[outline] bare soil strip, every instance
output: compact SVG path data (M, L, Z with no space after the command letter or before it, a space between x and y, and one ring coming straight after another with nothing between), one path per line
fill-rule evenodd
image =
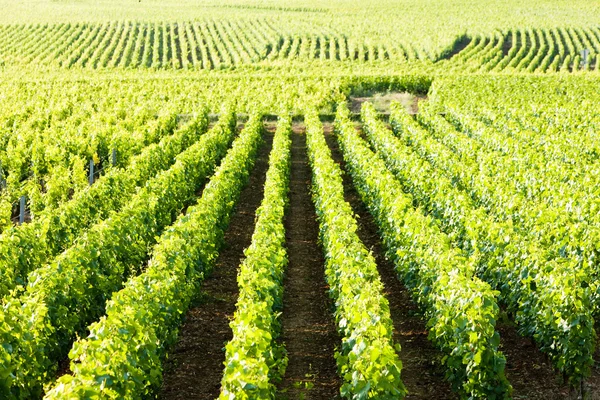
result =
M444 378L444 372L439 361L442 355L428 340L425 322L419 314L417 306L411 301L409 292L402 284L394 270L393 263L386 258L378 232L377 225L361 201L359 196L352 184L351 177L345 172L343 176L345 192L345 200L351 205L354 212L358 217L358 235L361 240L372 252L375 257L380 275L385 288L385 295L389 302L391 315L394 326L394 342L401 344L400 358L403 364L402 379L409 393L405 399L458 399L456 395L452 393L450 385ZM333 159L345 170L345 164L336 140L332 133L332 124L325 124L326 140L332 152Z
M181 328L178 341L170 353L169 358L165 363L164 380L160 395L161 399L215 399L219 394L225 356L224 346L233 337L229 324L234 312L238 294L237 274L240 261L243 257L243 250L250 245L255 223L255 213L262 200L264 184L268 167L268 159L272 144L274 130L269 127L264 143L259 151L256 163L250 176L248 185L243 190L235 211L231 218L229 227L225 234L225 244L219 256L213 273L203 283L202 294L188 311L185 322Z
M503 315L497 323L497 329L500 335L500 347L507 358L506 375L513 387L513 398L518 399L544 400L551 399L567 399L574 400L578 399L595 400L600 400L600 352L598 348L594 357L595 363L591 371L591 376L586 379L579 388L570 388L559 372L553 368L551 362L546 355L539 350L533 339L522 336L518 333L516 324Z
M534 400L555 399L578 399L576 391L569 389L567 385L562 383L562 379L558 372L554 371L550 362L544 354L538 350L533 340L519 335L515 325L504 316L497 323L496 328L500 335L500 348L507 360L506 375L513 388L513 398L518 399L530 399Z
M304 133L304 125L294 124L292 138L292 164L290 184L290 203L285 222L289 261L284 282L284 291L281 338L285 344L288 353L289 361L285 376L279 387L278 399L339 399L339 389L341 385L337 372L334 356L335 347L340 341L332 314L332 304L328 296L324 272L324 261L321 248L318 244L318 224L310 193L311 172L306 151L306 139Z
M419 106L419 102L427 100L427 96L423 95L416 95L404 92L390 92L386 93L382 92L377 92L369 95L354 97L356 96L350 96L348 106L351 112L359 114L363 103L368 102L372 103L380 114L385 115L389 115L391 102L396 101L400 102L406 109L408 113L413 115L418 113Z

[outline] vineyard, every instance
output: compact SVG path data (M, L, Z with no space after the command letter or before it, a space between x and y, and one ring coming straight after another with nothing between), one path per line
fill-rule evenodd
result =
M400 46L370 45L350 40L343 35L327 31L309 35L291 35L276 31L268 20L240 21L209 21L199 22L154 23L110 22L102 24L68 23L55 25L15 26L4 26L4 32L0 32L0 37L8 38L0 48L4 64L23 64L54 65L67 68L134 68L171 69L220 69L252 63L297 60L306 61L310 60L369 61L392 59L401 60L417 59L419 55L412 49Z
M600 351L597 346L600 311L600 110L600 33L597 2L536 0L529 10L510 0L501 5L490 2L386 0L366 4L256 0L214 2L144 0L137 2L51 0L16 2L0 0L10 19L0 16L0 291L0 399L583 399L600 399Z
M291 33L278 29L276 21L267 19L246 20L228 21L210 20L187 22L165 22L145 23L126 21L99 23L78 23L19 25L5 25L0 28L0 52L4 65L23 65L34 64L40 67L59 67L77 69L149 68L153 70L178 69L228 69L245 65L276 65L317 61L358 62L419 62L469 72L503 71L508 72L571 72L583 70L596 70L600 51L600 30L593 28L516 29L505 32L499 30L483 34L457 36L443 54L433 55L408 43L404 44L389 39L377 41L358 39L333 30L322 28L309 34Z

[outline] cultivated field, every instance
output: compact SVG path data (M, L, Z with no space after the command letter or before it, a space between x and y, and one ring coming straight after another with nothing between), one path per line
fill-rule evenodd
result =
M517 2L416 0L348 1L230 1L0 0L0 300L0 399L506 399L600 399L600 375L596 320L600 315L600 49L599 0Z

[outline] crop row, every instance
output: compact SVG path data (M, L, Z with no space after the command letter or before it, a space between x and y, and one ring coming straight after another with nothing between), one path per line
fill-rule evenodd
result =
M5 299L1 315L0 334L5 345L0 350L0 375L7 378L2 381L1 393L7 397L26 398L38 396L43 385L51 378L59 361L77 334L104 313L106 301L111 294L121 288L125 279L138 274L147 259L149 250L165 227L170 225L180 210L194 198L194 194L214 170L215 165L224 154L234 135L235 117L230 113L224 113L218 124L180 155L174 165L151 180L117 213L112 214L105 220L94 225L70 247L46 265L31 272L24 292L20 297Z
M466 69L472 72L498 71L548 72L564 71L569 72L583 70L598 70L600 47L600 30L596 28L570 28L539 28L513 29L505 32L497 31L490 35L479 34L472 37L469 43L465 48L452 58L452 64L455 68ZM582 51L588 49L588 53L584 58Z
M203 112L187 125L169 136L164 137L159 143L147 146L139 155L133 157L128 168L112 168L95 184L75 194L72 199L53 210L45 210L30 223L10 228L0 235L0 269L1 273L0 296L5 296L18 285L26 285L28 274L70 246L85 229L108 217L110 213L118 211L131 197L137 189L142 186L157 173L170 167L175 161L176 156L196 141L206 131L208 124L207 113Z
M283 276L287 265L286 238L283 218L286 210L289 183L291 140L291 120L284 116L279 120L273 143L264 189L264 198L256 213L257 217L251 245L244 252L246 257L240 266L238 277L239 294L233 319L230 324L234 336L225 347L225 368L221 384L220 399L271 399L275 398L275 383L283 376L287 362L283 345L277 342L280 331L278 316L282 309Z
M428 320L429 337L444 353L443 361L447 369L447 376L454 388L468 397L505 398L512 390L504 375L505 357L499 350L499 335L494 329L499 310L495 297L497 293L487 284L475 277L475 260L451 245L451 239L440 231L430 216L426 216L413 207L413 199L387 169L385 163L370 151L349 120L347 108L340 104L336 118L335 130L350 174L359 194L378 224L388 255L395 265L399 275L425 313Z
M556 159L553 163L536 161L541 155L534 150L521 154L521 163L531 160L532 167L520 167L516 156L504 156L492 148L487 148L468 134L475 135L468 126L462 125L464 132L439 117L429 116L421 119L432 128L425 133L417 128L405 130L424 156L436 155L429 160L444 169L456 180L460 182L475 202L499 220L512 222L514 229L524 235L529 235L545 249L549 260L554 260L562 266L561 273L574 288L573 301L587 303L587 298L591 297L590 309L597 317L600 307L600 300L596 289L600 266L597 260L596 239L598 232L594 184L597 180L595 162L580 168ZM556 310L554 315L558 325L569 325L578 321L577 315ZM480 126L478 132L493 136L492 132L484 132L490 128ZM555 172L543 166L550 165ZM527 148L522 144L514 143L520 147Z
M211 272L223 241L224 232L228 225L229 217L250 174L262 137L262 119L260 115L253 115L203 191L198 203L188 208L185 214L162 234L152 251L152 257L143 273L129 279L121 290L113 294L106 308L106 315L89 327L89 335L75 343L70 353L72 374L61 377L46 395L45 399L83 398L96 397L112 399L129 399L151 397L160 386L162 378L162 361L177 336L179 323L205 276Z
M416 149L426 147L428 139L427 133L411 126L411 117L397 104L392 113L392 122L400 138L396 138L376 117L373 108L368 106L364 108L363 116L368 139L389 168L422 208L435 218L440 228L451 237L454 244L475 257L478 274L501 293L501 299L518 324L521 332L536 339L542 350L547 352L555 365L574 382L579 382L589 374L594 348L594 334L592 312L590 305L589 293L571 288L574 263L548 259L547 248L534 238L518 231L510 221L497 221L455 184L457 177L449 176L417 153ZM435 154L438 159L446 158L446 153L430 146L428 154ZM453 171L462 170L466 176L474 166L455 165Z
M28 26L15 29L15 37L0 47L3 62L7 64L26 64L49 65L67 68L116 68L191 69L218 69L267 60L349 60L368 61L383 60L395 58L408 59L416 56L400 49L393 49L380 44L363 43L348 39L343 35L327 31L311 34L289 34L276 31L268 20L207 20L198 22L168 22L145 23L119 21L93 24L85 23L71 23L43 26Z
M325 275L330 288L330 294L336 306L335 317L339 333L342 338L342 345L336 356L339 373L343 380L341 395L346 398L364 399L374 397L382 399L402 398L407 392L400 378L402 364L396 352L400 345L394 345L392 336L393 328L388 302L383 293L383 287L374 258L361 241L356 233L358 228L351 206L345 201L340 167L334 163L323 135L323 129L316 113L312 112L305 116L308 153L312 172L313 198L320 227L319 234L325 256Z
M0 151L0 230L12 226L11 219L16 201L23 195L27 196L28 210L32 219L46 209L55 207L89 185L89 161L94 160L96 170L101 170L103 174L113 166L112 150L118 153L118 165L126 166L131 156L139 153L144 146L157 142L165 135L170 134L177 124L177 113L171 109L158 119L147 112L139 116L133 113L115 124L102 121L109 113L98 113L91 116L88 110L77 109L72 105L64 108L57 106L50 113L46 110L36 110L30 115L3 114L5 119L13 122L10 127L4 131L1 140L4 145ZM134 136L137 141L132 141L130 136ZM132 130L138 131L132 135Z

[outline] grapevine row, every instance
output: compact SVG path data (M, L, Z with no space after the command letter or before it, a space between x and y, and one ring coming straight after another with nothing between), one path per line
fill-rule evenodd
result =
M170 167L175 161L175 156L197 140L206 130L208 121L206 113L202 113L188 125L180 129L171 136L167 136L158 143L146 147L142 153L134 157L128 167L123 169L113 168L95 184L75 195L73 199L54 210L48 210L30 223L14 227L4 232L0 237L0 269L1 273L0 296L5 296L17 285L26 285L29 273L70 246L85 229L95 223L108 217L111 212L118 211L127 202L138 187L142 186L157 173ZM174 115L160 128L169 131L174 127L176 119Z
M9 42L1 42L2 61L6 64L22 65L32 63L79 69L113 68L202 69L225 68L268 60L334 60L381 61L395 58L402 60L418 57L402 49L376 43L349 41L345 36L332 31L325 31L314 34L289 34L266 27L263 21L237 20L216 21L207 19L195 22L177 22L149 23L121 21L94 24L86 23L72 23L31 26L17 26Z
M162 364L167 352L176 339L181 319L198 290L203 279L214 267L231 214L251 171L262 137L262 120L259 115L253 115L205 188L197 204L190 207L187 212L162 234L152 251L152 257L143 273L128 280L120 291L114 293L106 308L106 315L88 327L90 335L75 342L70 353L72 374L61 377L46 395L44 399L81 398L86 397L119 398L132 398L153 397L162 380Z
M572 28L537 28L513 29L505 32L497 31L490 35L477 34L472 37L468 46L450 59L452 68L465 69L471 72L497 71L514 72L568 72L593 70L598 71L600 48L600 30L596 28ZM581 52L586 48L589 52L587 59L582 58Z
M229 113L225 113L219 123L193 145L179 155L174 165L150 181L117 213L113 214L107 219L94 225L73 245L48 264L31 272L25 292L18 298L6 299L1 313L0 335L5 346L0 349L0 374L12 377L2 382L0 393L7 398L25 398L39 396L43 385L51 378L59 360L66 355L65 351L79 332L103 314L106 301L110 294L120 289L125 278L138 274L148 256L149 250L161 232L190 200L224 154L234 135L235 118Z
M291 140L291 120L284 116L279 120L269 161L269 165L264 186L264 198L256 214L257 218L251 244L245 251L245 260L241 263L238 275L239 294L233 319L230 324L234 336L225 347L225 367L221 384L220 399L249 399L253 398L274 399L276 391L275 384L283 375L287 361L283 345L276 343L279 333L278 315L282 308L283 277L287 262L287 253L284 246L286 239L283 220L287 202L289 183Z
M5 146L0 151L0 164L2 172L0 194L0 227L5 229L12 225L13 206L23 194L27 197L32 218L41 213L47 208L57 207L88 186L89 161L94 159L95 167L104 173L112 167L112 151L118 151L118 165L126 166L132 155L139 153L144 146L157 142L165 134L171 131L160 126L164 124L176 124L177 113L170 106L160 118L145 112L140 115L133 113L118 121L104 121L109 112L91 115L85 108L77 108L71 103L64 107L56 106L51 110L36 110L30 115L22 119L11 114L8 119L16 119L11 129L6 132Z
M383 293L383 287L374 258L356 235L357 224L350 206L344 199L343 185L340 168L334 163L324 137L322 126L316 113L312 112L305 115L308 155L312 171L313 197L320 227L319 234L325 255L325 273L336 308L335 317L343 345L336 357L339 373L344 382L341 389L342 396L346 398L371 398L391 399L404 397L406 390L400 378L402 366L392 339L393 328L388 302Z
M596 241L598 234L593 190L572 190L573 182L564 184L556 178L546 183L547 188L559 187L554 193L543 187L537 190L533 187L527 188L528 182L544 181L540 174L554 175L540 166L522 185L528 190L520 190L518 183L522 174L521 169L507 157L507 164L502 168L501 157L477 150L477 144L463 133L454 129L451 125L434 116L427 119L434 128L429 132L423 132L416 128L403 129L404 133L423 155L448 172L452 178L458 180L473 199L488 212L501 220L512 221L516 230L525 235L530 235L547 249L547 258L556 260L562 267L559 272L574 288L574 301L591 297L591 310L596 316L600 309L600 299L596 290L600 268L597 258ZM554 317L558 325L569 326L570 314L557 313ZM594 174L584 175L585 181L592 182L596 179ZM450 149L430 138L431 134L442 143L450 145ZM415 124L402 117L408 127ZM492 166L493 173L480 166ZM572 320L577 322L576 312ZM558 346L550 346L551 351ZM587 330L584 323L582 329Z
M359 194L377 222L390 258L395 264L397 272L427 315L430 339L445 353L443 361L447 369L447 376L455 389L467 396L478 398L505 398L511 393L511 387L504 375L505 357L499 350L499 335L494 329L499 310L496 300L496 293L487 284L475 277L475 261L450 244L450 238L443 234L431 219L413 208L413 198L406 194L382 161L370 151L349 120L347 108L340 104L336 118L336 134L351 176Z
M434 217L444 232L448 234L456 245L467 252L475 255L478 274L493 287L500 291L502 300L507 306L507 311L515 316L521 332L534 337L544 351L548 352L554 364L571 379L572 383L578 383L590 373L595 339L589 294L570 288L573 264L547 260L545 248L539 243L515 231L512 224L505 222L496 222L483 209L476 206L467 194L455 187L450 179L426 160L420 157L378 121L373 106L363 106L363 118L368 139L388 168L409 192L422 208ZM565 316L565 321L558 321L550 316L558 312ZM394 115L402 113L401 106L396 105ZM395 117L396 125L400 117Z

